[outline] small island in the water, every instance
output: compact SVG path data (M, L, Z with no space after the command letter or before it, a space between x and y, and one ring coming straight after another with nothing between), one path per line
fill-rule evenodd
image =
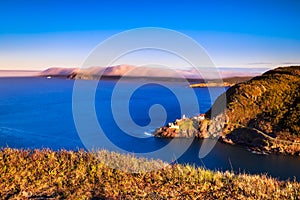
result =
M158 137L186 137L209 138L217 138L221 141L226 143L244 145L253 150L261 152L280 153L296 155L300 155L300 81L300 66L294 66L290 67L280 67L266 72L260 76L255 77L248 81L236 84L230 88L216 100L211 109L205 113L205 120L202 116L197 116L190 118L179 119L175 122L163 127L157 129L154 134ZM225 99L226 101L226 106L220 106Z

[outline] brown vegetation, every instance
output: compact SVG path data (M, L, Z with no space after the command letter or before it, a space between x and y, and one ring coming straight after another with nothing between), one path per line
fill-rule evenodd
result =
M90 153L83 151L74 152L62 150L57 152L46 149L42 150L20 150L5 148L0 151L0 195L1 199L142 199L215 199L298 199L300 192L300 183L293 181L280 181L270 178L265 175L256 175L236 174L229 172L225 172L211 171L186 165L167 165L160 161L148 161L144 159L138 159L131 156L112 153L105 151ZM137 168L142 167L146 171L154 168L161 165L161 169L147 172L135 173L124 172L119 168ZM120 167L114 169L109 167L107 163L109 161Z
M249 146L256 147L269 151L274 152L294 154L300 154L300 144L297 142L300 137L300 76L300 66L295 66L291 67L281 67L267 72L246 82L238 84L228 89L222 96L217 99L212 108L218 105L224 99L224 95L227 101L225 110L220 109L215 115L226 115L228 125L225 131L227 139L233 140L234 143L245 144ZM213 118L216 116L210 116L212 111L208 111L207 115Z

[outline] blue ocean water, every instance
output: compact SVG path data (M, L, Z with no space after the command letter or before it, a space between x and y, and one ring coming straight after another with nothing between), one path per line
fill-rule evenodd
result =
M113 144L126 151L136 153L145 153L161 149L170 143L170 139L155 138L150 134L157 126L149 126L149 124L164 124L175 120L183 114L190 116L206 112L217 97L223 92L225 88L188 88L188 84L180 82L163 83L147 83L133 92L129 99L121 98L126 96L128 91L135 87L136 82L128 81L123 81L118 90L118 98L115 105L128 105L117 108L117 113L112 113L112 97L117 81L100 81L95 94L95 102L94 106L100 126ZM43 78L0 78L0 147L33 148L69 149L74 150L85 148L78 133L73 118L72 103L74 81L56 78L49 79ZM182 156L174 158L175 163L188 163L212 169L227 170L232 170L250 173L265 173L283 179L296 177L299 181L300 175L298 168L300 162L300 157L270 155L266 156L252 154L244 148L217 143L212 151L203 159L198 158L198 154L202 141L197 139L191 142L187 139L173 139L172 149L180 151L186 143L192 143ZM128 135L122 131L122 126L130 123L125 110L129 110L130 118L141 128L131 127L124 127L134 135ZM165 113L161 111L155 112L151 117L151 107L157 104L162 105ZM167 87L168 83L177 90L177 95ZM121 125L117 123L114 118L116 114L121 118ZM196 100L190 96L191 91L196 95ZM154 158L164 159L164 155L160 155ZM180 109L184 103L184 114ZM79 103L83 105L89 103L83 101ZM93 82L83 81L87 85ZM167 120L162 120L164 115Z

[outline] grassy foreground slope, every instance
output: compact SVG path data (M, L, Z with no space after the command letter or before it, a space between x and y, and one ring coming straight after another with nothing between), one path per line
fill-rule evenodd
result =
M167 199L171 198L176 199L224 199L298 199L300 194L300 183L292 181L280 181L261 175L249 175L243 174L237 175L230 172L221 173L192 167L193 166L174 165L170 166L158 161L147 161L143 159L138 159L131 156L103 151L92 153L81 151L76 152L68 151L34 150L21 150L7 148L0 150L0 197L3 199L25 199L29 198L42 199L48 198L55 199L136 199L140 198L151 199ZM113 169L104 164L108 162L112 163L116 166L127 168L137 168L141 167L145 170L150 169L153 167L162 166L160 170L141 173L130 173L117 169Z

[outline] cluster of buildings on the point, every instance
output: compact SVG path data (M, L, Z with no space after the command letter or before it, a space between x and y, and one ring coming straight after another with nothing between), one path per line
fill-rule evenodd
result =
M184 114L181 119L176 119L174 123L168 123L168 127L171 129L174 129L179 130L179 126L182 122L187 120L188 119L185 114ZM195 116L191 119L194 120L201 121L205 119L205 114L200 114Z

